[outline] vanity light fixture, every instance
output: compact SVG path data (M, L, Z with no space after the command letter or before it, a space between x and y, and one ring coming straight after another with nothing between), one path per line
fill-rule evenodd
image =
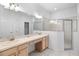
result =
M19 6L18 4L14 3L10 3L9 9L11 10L18 11L22 11L23 13L23 11Z
M9 9L11 10L15 10L16 5L13 3L9 3Z
M48 22L50 23L54 23L54 21L52 20L50 21Z
M57 21L56 19L56 21L50 20L49 23L52 24L58 24Z
M6 4L2 3L0 4L4 6L4 8L11 10L24 12L24 10L22 10L22 8L16 3L4 3Z
M62 23L57 22L57 19L56 21L50 20L49 23L52 24L56 24L60 25Z

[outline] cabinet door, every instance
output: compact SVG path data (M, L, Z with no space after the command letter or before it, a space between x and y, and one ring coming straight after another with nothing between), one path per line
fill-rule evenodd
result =
M26 44L22 44L18 46L18 50L22 50L27 48L28 45Z
M27 44L23 44L19 46L18 47L18 55L21 56L27 56L28 54L28 45Z
M24 50L19 50L19 56L28 56L28 49L22 49Z
M46 38L44 37L42 41L42 49L43 51L46 47Z
M17 48L12 48L10 49L9 49L0 53L2 56L15 56L17 51Z

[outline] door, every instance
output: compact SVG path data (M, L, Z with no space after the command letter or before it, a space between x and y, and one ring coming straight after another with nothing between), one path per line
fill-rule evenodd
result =
M64 23L64 49L72 49L72 21L70 20L65 20Z
M24 33L25 35L29 34L29 22L24 22Z

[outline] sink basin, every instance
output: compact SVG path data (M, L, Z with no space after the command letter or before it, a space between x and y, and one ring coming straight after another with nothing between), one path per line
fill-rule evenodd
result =
M0 42L8 41L10 40L2 38L1 37Z
M10 38L9 41L11 41L15 40L15 38Z

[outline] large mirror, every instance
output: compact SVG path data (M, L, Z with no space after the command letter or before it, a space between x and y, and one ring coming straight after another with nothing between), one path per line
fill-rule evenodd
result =
M68 19L50 19L46 20L42 19L35 19L33 23L33 29L36 31L64 31L64 27L63 29L64 25L64 22L63 21ZM76 18L74 19L70 19L68 20L72 20L72 27L73 25L72 30L74 32L78 31L77 30L77 19Z

